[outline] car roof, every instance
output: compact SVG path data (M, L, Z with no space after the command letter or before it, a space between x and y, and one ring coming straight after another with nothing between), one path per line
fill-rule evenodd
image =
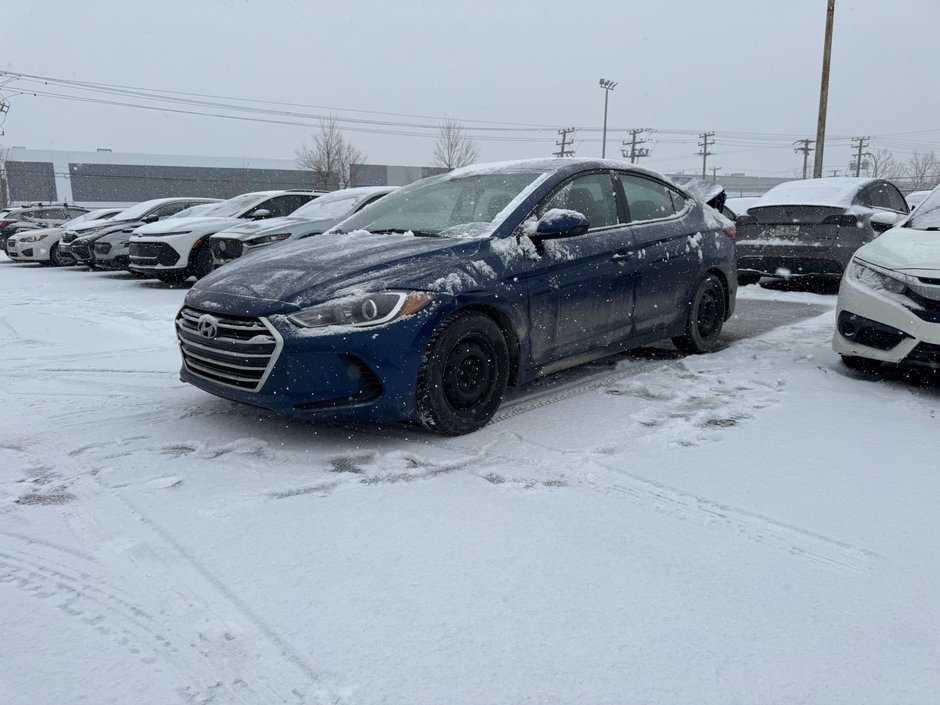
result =
M859 191L868 185L884 180L860 177L831 177L790 181L775 186L750 206L748 210L770 206L789 206L810 205L815 206L850 207Z

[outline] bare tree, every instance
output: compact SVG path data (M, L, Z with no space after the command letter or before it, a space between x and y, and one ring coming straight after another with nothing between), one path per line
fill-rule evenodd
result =
M900 165L890 150L882 148L879 148L867 153L867 172L870 177L875 178L895 179L902 176L902 170Z
M940 164L934 152L930 151L925 153L914 152L911 158L904 166L904 175L909 179L912 190L926 190L934 187L940 179Z
M312 145L303 144L296 152L296 158L299 165L312 173L314 188L325 190L335 190L352 186L352 169L354 165L363 163L366 157L364 153L347 141L339 128L335 117L331 116L321 122L320 131L314 135Z
M439 136L434 149L433 156L435 166L442 167L450 170L471 164L479 158L479 151L475 142L465 133L459 120L449 119L441 123Z

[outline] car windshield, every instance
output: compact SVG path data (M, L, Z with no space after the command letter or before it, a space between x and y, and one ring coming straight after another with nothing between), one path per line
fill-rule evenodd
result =
M927 230L936 231L940 230L940 187L933 190L917 207L912 213L906 224L906 227L922 230Z
M540 176L541 172L531 171L513 172L501 171L486 173L470 173L465 175L427 180L418 186L406 188L389 195L361 213L352 216L341 223L340 227L343 231L364 230L372 232L411 232L419 234L453 237L480 237L490 234L496 216L511 202Z
M167 217L167 219L173 218L190 217L201 217L210 215L212 210L219 204L217 203L204 203L206 204L195 205L180 211Z
M218 203L204 204L208 206L204 211L194 214L200 217L237 217L249 208L263 200L263 195L256 193L246 193Z
M316 198L290 214L290 217L302 218L312 220L321 220L338 219L350 211L368 195L361 192L352 193L340 191Z

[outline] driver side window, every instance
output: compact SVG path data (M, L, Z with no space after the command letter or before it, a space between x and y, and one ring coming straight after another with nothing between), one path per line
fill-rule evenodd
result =
M579 212L587 218L590 230L607 227L618 224L616 199L610 175L605 172L577 177L566 183L546 200L536 211L537 218L541 218L549 209L563 209Z

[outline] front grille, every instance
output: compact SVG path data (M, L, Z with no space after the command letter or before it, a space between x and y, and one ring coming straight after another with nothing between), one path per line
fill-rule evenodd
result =
M275 362L282 344L280 337L274 329L262 319L213 314L185 306L179 313L176 320L176 329L185 366L193 374L214 383L249 391L259 391Z
M82 260L89 260L92 256L92 250L86 242L79 241L75 241L71 244L70 253L75 259Z
M172 266L178 262L180 255L169 245L165 243L140 243L132 242L129 246L129 251L131 264L146 266L153 266L157 265Z
M109 242L99 242L94 243L94 250L96 254L100 254L104 255L109 253L112 248L112 244Z
M239 258L243 252L243 242L237 239L221 238L210 239L211 247L214 257L220 261L227 261Z

